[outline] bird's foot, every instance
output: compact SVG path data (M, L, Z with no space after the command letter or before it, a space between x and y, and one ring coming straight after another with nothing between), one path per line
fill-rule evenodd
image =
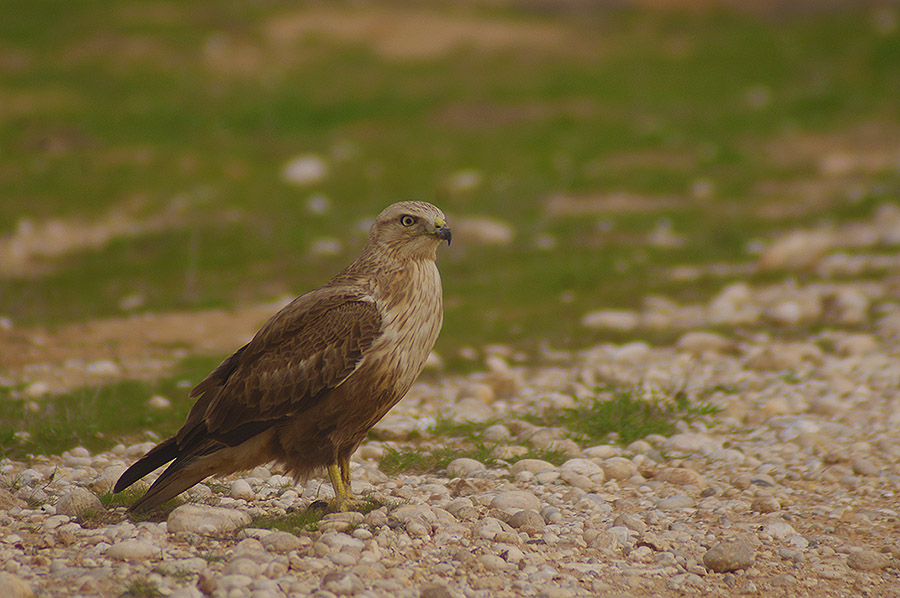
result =
M310 504L308 509L321 511L325 513L334 513L350 511L365 511L369 505L369 501L352 497L340 497L328 501L324 500L317 500Z

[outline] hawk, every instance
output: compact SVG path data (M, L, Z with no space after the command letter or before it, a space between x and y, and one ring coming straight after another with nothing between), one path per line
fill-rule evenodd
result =
M146 511L156 507L212 475L226 475L272 461L281 462L296 479L326 469L335 493L334 509L343 510L353 504L348 460L370 430L407 392L423 368L443 324L441 279L435 261L439 243L452 239L443 211L428 202L398 202L384 209L373 222L360 255L325 285L297 297L265 323L251 341L233 353L189 393L196 401L177 435L158 444L120 476L113 490L119 492L164 464L171 463L129 511Z

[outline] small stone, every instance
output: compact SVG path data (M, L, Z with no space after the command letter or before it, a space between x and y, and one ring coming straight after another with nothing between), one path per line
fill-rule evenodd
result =
M707 454L722 447L721 443L704 434L694 433L678 433L668 438L663 444L663 448L668 451L690 454Z
M532 492L518 490L513 490L500 493L491 500L490 507L510 512L526 509L537 511L542 507L540 501Z
M74 487L67 493L60 498L56 505L56 509L57 513L77 518L89 513L98 513L105 510L99 498L91 491L81 487Z
M489 554L484 554L478 557L478 561L486 570L499 570L507 568L508 564L504 559L496 555L487 553Z
M50 386L46 383L42 381L37 381L28 385L23 392L28 398L39 398L45 396L50 393Z
M536 511L529 509L524 509L513 514L510 518L508 522L511 527L533 534L543 530L545 526L544 518Z
M511 439L511 434L508 428L501 424L497 424L490 426L483 431L481 437L488 442L495 442L497 443L504 442Z
M172 593L168 595L168 598L203 598L203 594L198 587L190 585L175 589Z
M604 460L601 466L607 479L616 480L627 480L637 473L637 469L634 464L630 460L623 457L614 457Z
M780 501L774 496L765 494L755 497L751 504L751 509L761 513L769 513L779 511L781 507Z
M91 491L98 494L103 494L111 491L118 479L127 468L123 465L112 465L107 467L95 478L90 482L89 486Z
M778 239L760 255L759 267L762 271L785 270L795 271L810 270L819 264L831 246L832 242L831 236L828 232L814 231L793 231Z
M230 490L230 497L237 499L241 499L249 501L255 498L255 494L249 483L243 479L237 479L232 482Z
M764 525L762 531L767 534L778 540L783 540L797 533L796 531L791 525L785 521L775 520Z
M879 345L876 339L872 336L868 334L859 333L845 336L836 340L834 344L834 348L837 353L842 356L856 356L867 355L875 353L879 350Z
M647 526L640 518L633 514L627 513L623 513L616 517L613 522L613 526L623 526L640 534L645 533Z
M113 544L109 548L106 553L107 558L125 561L140 561L149 559L159 555L160 550L151 543L136 539L134 540L127 540Z
M121 368L115 363L109 360L101 360L88 364L85 368L86 373L97 376L110 377L115 377L121 375Z
M204 571L208 564L206 560L200 557L194 557L175 561L163 561L154 567L154 570L164 575L176 577L194 573L200 573Z
M164 397L157 395L150 398L147 402L147 406L152 409L161 410L166 410L171 408L171 401Z
M708 483L702 475L692 469L682 468L665 468L660 470L654 475L653 479L658 481L667 482L671 484L679 486L692 485L702 489L708 487Z
M228 532L247 525L252 521L249 514L235 509L187 504L178 507L171 512L167 520L167 532L171 534L182 532L191 532L203 535L211 535Z
M318 529L323 532L346 532L352 528L360 524L365 520L365 516L361 513L354 511L342 511L344 512L331 513L324 516L319 522Z
M361 586L360 580L352 573L343 573L339 571L326 574L323 579L323 587L333 593L339 595L351 595L357 591Z
M0 572L0 586L3 590L3 594L5 598L34 598L34 593L30 585L25 581L11 573L5 572Z
M510 223L498 219L478 217L454 219L454 229L460 231L459 236L472 242L487 245L496 245L505 246L511 243L515 235L515 230Z
M454 598L452 592L444 585L437 583L429 583L423 585L420 589L419 594L419 598Z
M853 472L858 475L875 476L880 474L881 472L880 468L866 458L858 457L851 462L851 467Z
M260 565L251 558L244 557L234 558L228 563L223 571L223 575L238 575L248 577L252 579L258 577L261 573L262 569Z
M261 541L264 548L268 551L282 554L301 549L309 544L303 542L299 537L291 533L284 531L276 531L263 537Z
M599 465L588 459L580 458L573 458L563 463L559 468L561 473L570 471L585 476L590 477L599 476L599 482L602 482L604 478L603 473L603 469Z
M471 383L462 387L458 393L455 400L459 401L466 398L474 398L485 404L493 403L496 398L492 386L484 383Z
M887 557L880 553L869 549L862 549L864 550L851 551L847 559L848 566L854 569L867 571L884 569L890 565L890 561Z
M685 495L675 495L661 499L656 502L656 508L662 511L666 511L677 510L683 508L691 508L695 506L695 502L693 498Z
M197 587L204 595L209 596L213 594L217 588L218 584L218 580L214 574L207 570L200 572L197 583Z
M308 185L319 181L325 178L328 173L328 165L323 159L316 155L312 154L298 156L289 161L282 169L282 177L285 182L291 183L297 185Z
M583 534L583 538L586 544L590 547L599 549L607 552L616 550L622 544L618 536L608 530L601 530L589 528L584 530Z
M736 539L732 540L721 541L712 546L703 556L703 563L711 570L717 572L728 572L751 567L755 561L755 552L752 546L746 540Z
M582 454L588 458L610 459L614 457L618 457L621 453L621 449L619 447L611 445L600 445L583 449Z
M477 471L484 471L486 468L484 464L474 459L468 458L459 458L450 462L447 467L448 476L452 478L459 477L466 477Z
M491 407L485 404L477 399L469 397L460 400L449 408L450 415L454 421L461 422L467 422L482 423L490 420L494 415Z
M723 353L731 351L734 347L734 343L717 333L702 331L695 331L684 334L676 343L676 348L682 351L698 356L708 353Z
M640 317L637 312L625 310L600 310L584 315L581 320L581 325L587 328L611 330L626 332L634 330L639 325Z
M527 471L535 475L545 471L555 471L557 467L547 461L536 459L522 459L513 464L510 472L515 475L523 471Z
M548 505L544 507L540 510L540 514L544 520L548 524L554 524L561 523L563 519L560 510L553 506Z

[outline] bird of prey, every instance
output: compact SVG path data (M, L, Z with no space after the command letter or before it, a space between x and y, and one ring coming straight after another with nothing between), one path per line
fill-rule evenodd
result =
M273 316L250 341L225 360L189 393L196 400L182 428L172 437L160 443L122 474L113 490L118 493L162 465L172 462L130 510L146 512L212 475L226 475L272 461L281 462L296 479L326 469L336 496L331 508L341 511L353 505L348 460L369 431L407 392L420 373L441 329L443 315L441 281L435 261L439 243L452 239L443 211L430 203L409 201L389 205L373 222L360 255L325 285L299 296Z

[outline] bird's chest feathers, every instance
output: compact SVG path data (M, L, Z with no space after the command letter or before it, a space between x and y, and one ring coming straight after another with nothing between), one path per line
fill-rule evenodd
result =
M382 334L373 346L370 354L372 365L386 372L394 372L394 389L404 393L420 373L439 333L442 323L442 296L440 276L435 263L429 259L418 262L413 262L404 269L395 273L383 280L377 301L382 311Z

